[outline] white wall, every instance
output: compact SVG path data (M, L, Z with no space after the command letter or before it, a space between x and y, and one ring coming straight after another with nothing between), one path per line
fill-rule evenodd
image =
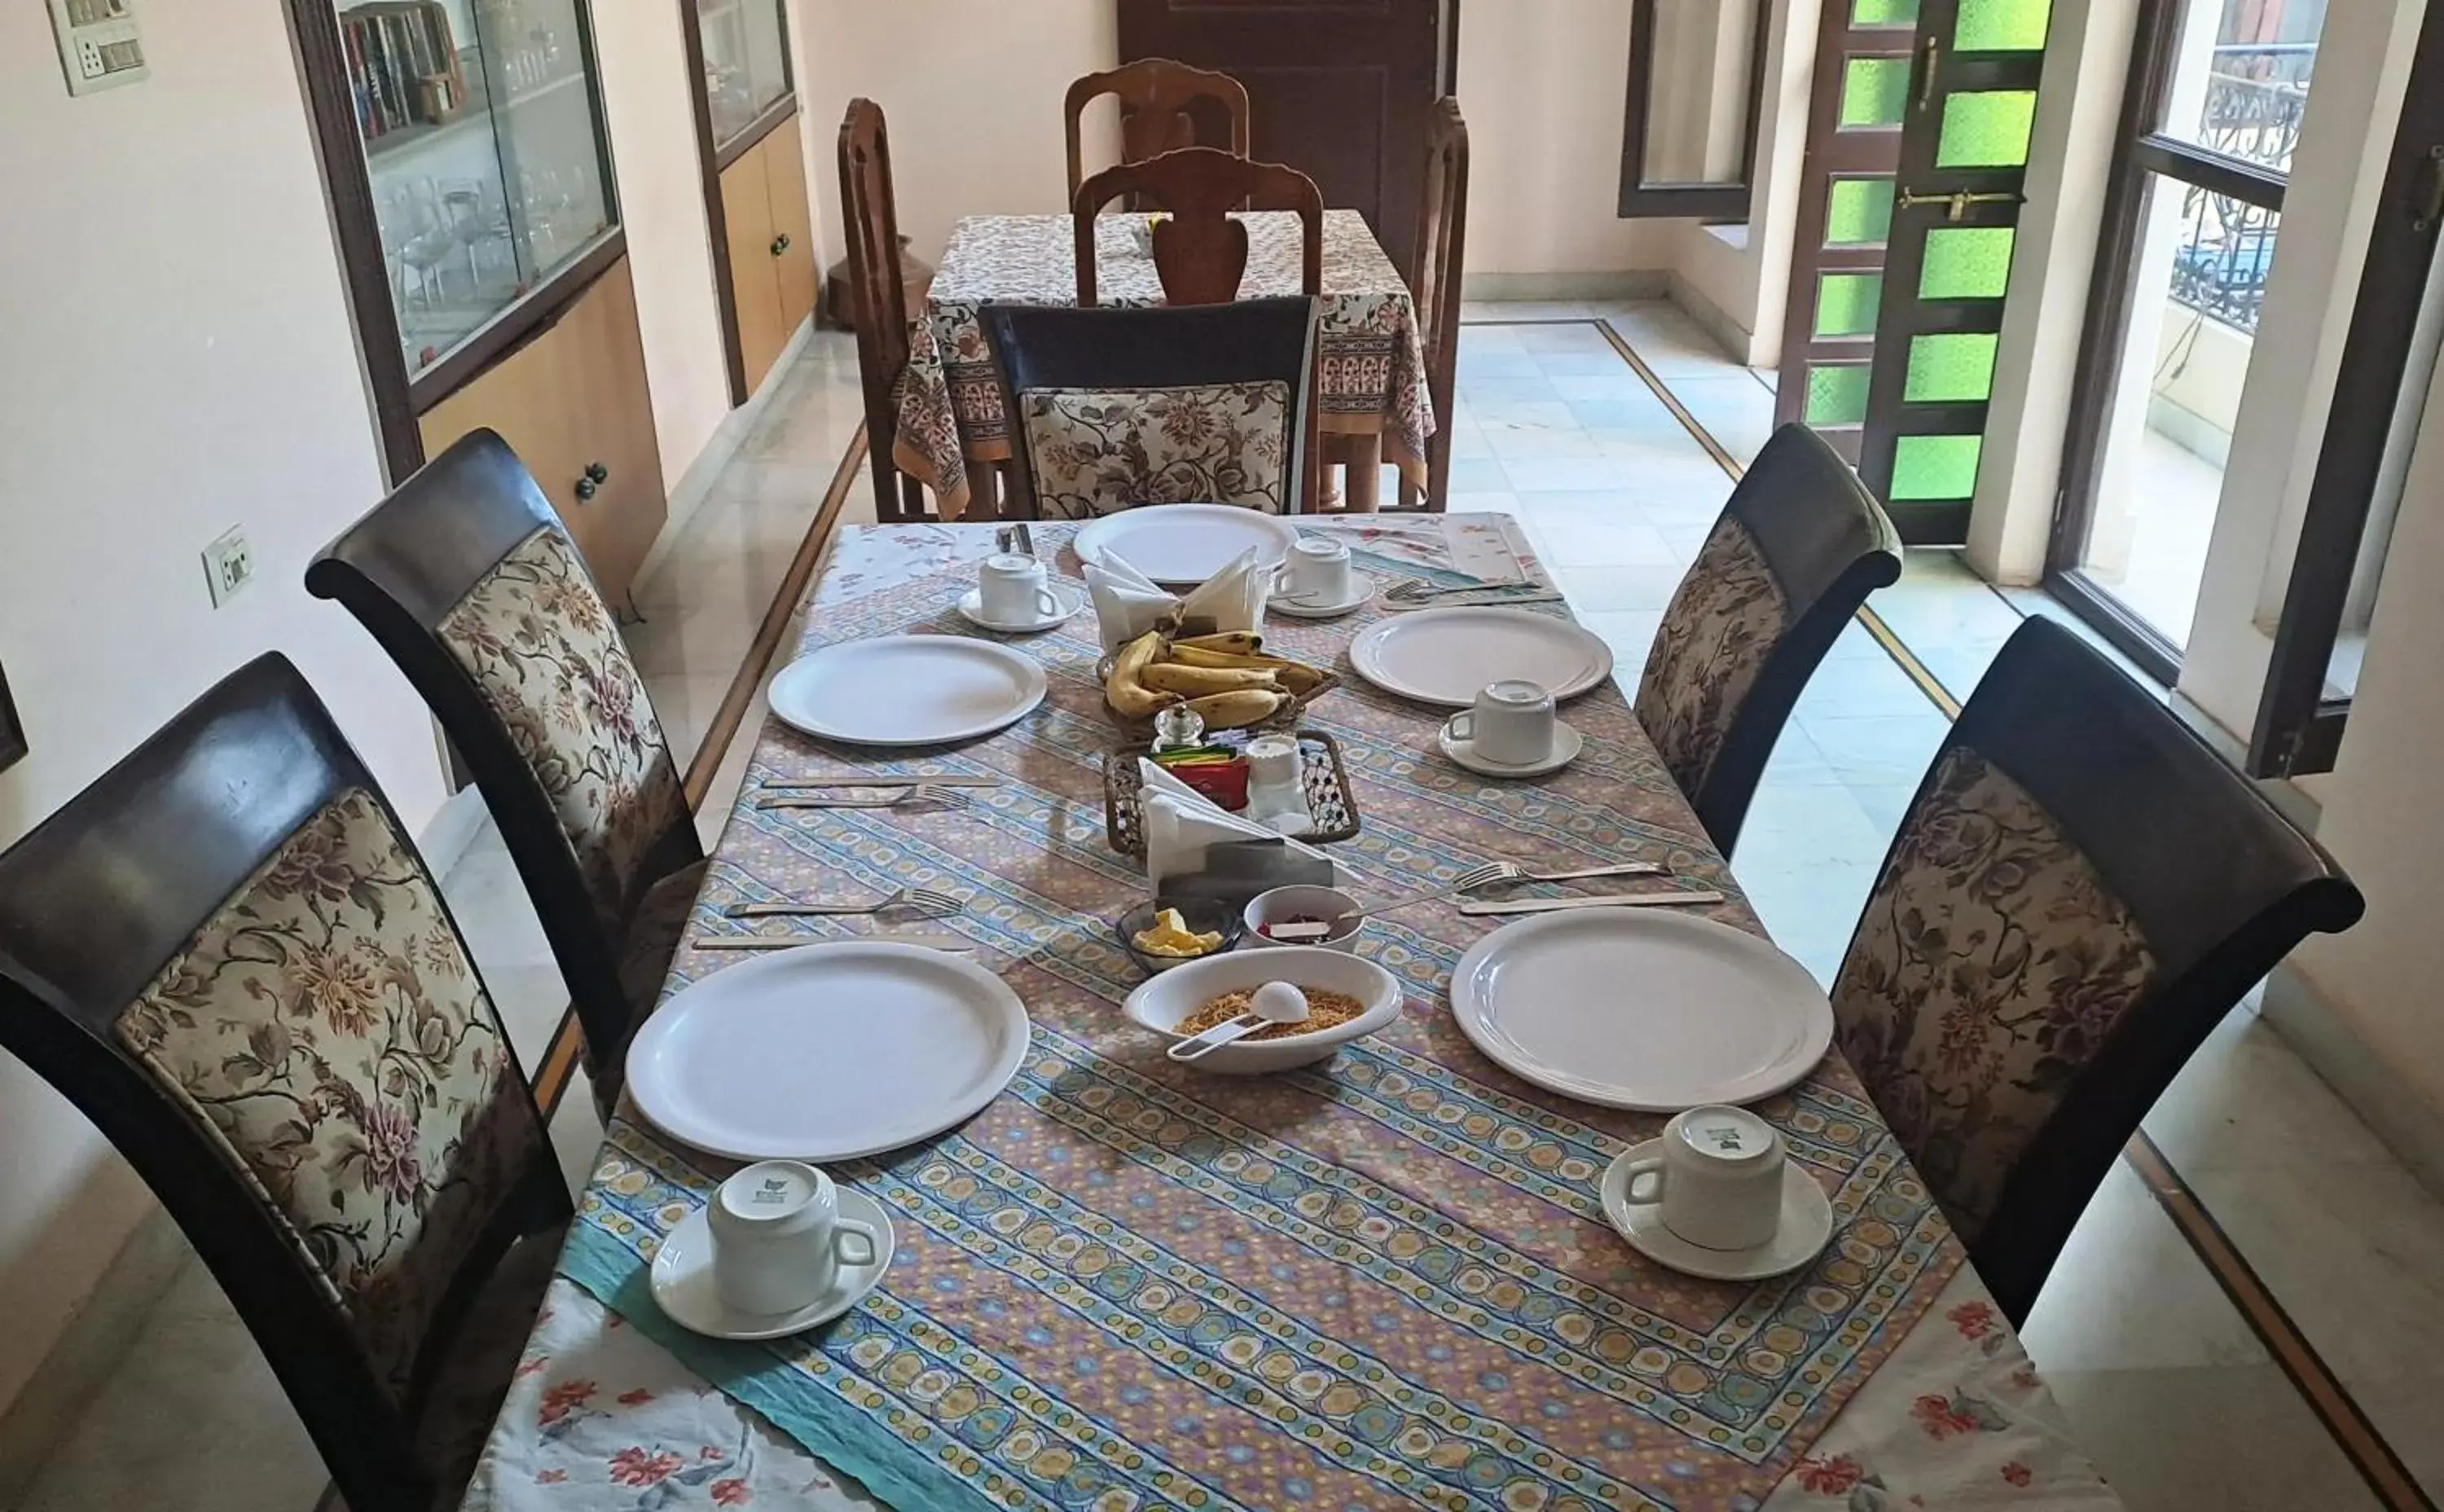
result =
M44 6L0 6L0 650L32 753L0 777L0 844L17 838L228 670L266 649L284 649L307 672L411 825L424 822L445 792L432 728L413 692L341 609L307 599L299 582L310 555L380 495L382 480L292 51L278 5L153 5L141 10L152 79L78 101L66 97ZM7 1056L0 1061L0 1289L9 1322L0 1333L0 1406L11 1400L149 1200L83 1119ZM250 532L258 578L225 609L210 608L197 552L232 524Z

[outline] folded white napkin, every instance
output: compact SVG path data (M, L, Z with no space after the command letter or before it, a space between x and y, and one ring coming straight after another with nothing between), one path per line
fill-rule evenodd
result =
M1327 853L1224 810L1153 762L1139 757L1141 802L1148 875L1158 896L1171 877L1196 875L1206 870L1206 852L1213 844L1252 839L1281 839L1287 848L1334 866L1335 886L1343 886L1348 877Z
M1215 575L1182 598L1162 588L1117 555L1103 552L1101 562L1087 564L1083 570L1098 618L1102 645L1107 653L1167 622L1210 621L1213 632L1260 629L1273 574L1258 567L1258 548L1250 547Z

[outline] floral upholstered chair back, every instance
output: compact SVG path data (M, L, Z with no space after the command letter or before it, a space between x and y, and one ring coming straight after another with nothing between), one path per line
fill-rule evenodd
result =
M1299 490L1290 474L1295 407L1289 386L1276 379L1135 389L1042 389L1016 394L1022 434L1032 467L1038 511L1044 518L1083 520L1143 505L1218 501L1277 515L1293 510Z
M438 636L489 701L550 802L606 938L619 941L646 887L658 879L641 875L657 842L688 813L674 759L615 619L570 541L556 526L542 525L478 580L437 626Z
M1736 515L1726 510L1711 532L1669 604L1649 653L1635 702L1636 714L1678 787L1693 799L1699 793L1734 724L1793 618L1793 606L1754 536Z
M1839 1043L1962 1238L1974 1245L2018 1161L2088 1062L2159 978L2159 961L2138 919L2048 812L2009 774L1967 744L1943 750L1899 830L1831 991Z
M491 1216L543 1152L541 1126L498 1018L426 871L369 792L344 789L284 842L210 917L116 1021L115 1035L261 1200L326 1300L343 1313L380 1376L402 1397L436 1307Z

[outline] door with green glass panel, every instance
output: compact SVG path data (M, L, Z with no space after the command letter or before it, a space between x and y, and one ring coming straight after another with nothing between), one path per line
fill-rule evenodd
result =
M1820 25L1814 77L1833 83L1812 95L1777 402L1777 423L1804 418L1854 462L1859 458L1869 401L1886 249L1910 87L1920 0L1826 0Z
M1918 544L1964 542L1988 416L2004 302L2020 209L2051 0L1922 0L1890 215L1858 462L1861 477L1885 502L1905 541Z

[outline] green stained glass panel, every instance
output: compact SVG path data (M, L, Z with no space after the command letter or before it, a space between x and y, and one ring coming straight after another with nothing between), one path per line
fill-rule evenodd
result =
M1836 178L1830 186L1825 246L1844 246L1880 243L1887 239L1894 206L1895 187L1892 178Z
M1814 366L1808 370L1806 396L1803 418L1809 425L1819 427L1851 426L1864 423L1871 384L1871 369L1863 365Z
M1880 304L1881 275L1877 273L1839 273L1821 276L1815 334L1819 338L1873 335Z
M2051 0L1960 0L1953 45L1958 51L2040 51L2046 44Z
M1913 25L1917 17L1919 0L1854 0L1851 19L1852 25L1861 27Z
M1938 227L1928 233L1918 295L1927 300L2000 299L2006 295L2015 230L2009 227Z
M1940 168L2021 166L2026 165L2035 105L2034 90L1959 91L1945 98L1943 119L1935 163Z
M1907 435L1898 438L1890 501L1964 500L1972 494L1983 438L1976 435Z
M1843 129L1893 126L1901 121L1907 101L1911 63L1907 58L1855 58L1845 65L1838 125Z
M1912 403L1982 401L1989 397L1998 338L1988 333L1939 333L1915 336L1911 339L1903 399Z

